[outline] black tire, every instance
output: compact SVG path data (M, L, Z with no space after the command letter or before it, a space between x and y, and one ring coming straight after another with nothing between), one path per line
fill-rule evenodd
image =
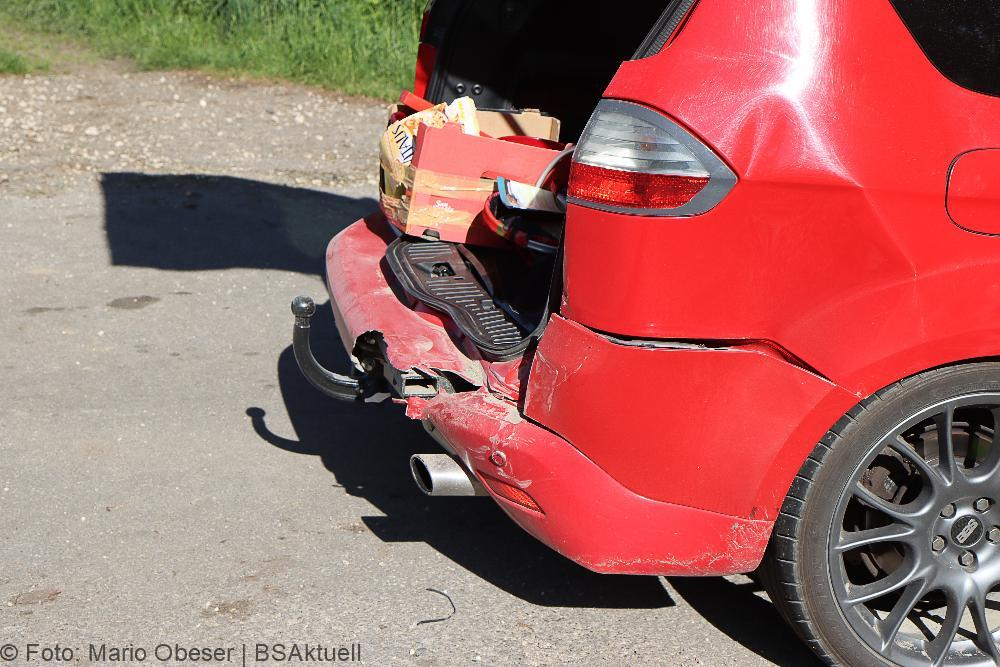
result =
M865 462L887 450L875 450L908 419L952 400L969 402L968 396L982 394L984 402L992 394L1000 394L1000 363L988 362L930 370L889 386L861 402L831 428L808 457L795 478L780 510L766 554L757 574L779 612L824 663L838 665L922 664L920 660L887 659L890 649L872 647L851 624L844 609L854 609L842 591L839 598L832 572L845 556L834 548L834 541L843 539L844 508L855 499L855 485L867 484L857 474L871 476ZM984 570L995 549L989 543L982 557ZM935 515L934 523L925 532L939 534L941 519ZM943 552L935 551L929 560L914 561L925 564L941 558ZM977 435L970 434L966 446L974 451ZM987 664L996 662L984 648L982 657ZM950 414L948 433L952 433L958 423L950 420L955 408ZM983 517L983 525L996 520L993 514ZM983 466L980 470L992 473L996 468ZM949 452L957 451L949 436ZM961 635L954 640L947 640L946 652ZM993 411L993 427L1000 411ZM902 544L897 546L901 553L908 553ZM913 610L898 615L909 618ZM918 547L919 539L907 537ZM990 477L1000 486L997 474ZM964 548L963 544L946 546ZM938 465L946 459L940 455ZM973 409L986 410L978 405Z

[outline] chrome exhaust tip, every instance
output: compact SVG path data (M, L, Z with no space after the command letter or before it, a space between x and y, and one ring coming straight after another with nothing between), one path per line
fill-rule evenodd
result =
M428 496L484 496L488 494L482 484L456 458L446 454L418 454L411 456L410 465L413 477L419 489Z

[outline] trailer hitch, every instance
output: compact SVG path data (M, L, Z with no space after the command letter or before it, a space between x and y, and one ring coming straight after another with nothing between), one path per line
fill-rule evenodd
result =
M291 301L291 310L295 318L293 333L293 349L295 358L302 373L311 384L323 393L335 399L352 402L362 401L378 392L384 381L376 374L363 373L356 378L335 373L324 368L316 359L311 350L310 341L311 318L316 313L316 305L310 297L298 296Z

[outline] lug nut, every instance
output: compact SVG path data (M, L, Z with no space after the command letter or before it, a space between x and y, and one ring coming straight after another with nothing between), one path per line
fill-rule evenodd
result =
M989 509L991 505L991 501L986 498L981 498L975 501L974 506L977 511L983 512Z
M942 508L940 513L942 517L947 518L952 517L955 513L955 508L954 504L948 504Z
M959 558L960 564L965 567L968 567L974 564L975 558L971 551L964 551Z
M942 551L945 547L946 543L945 538L941 536L935 536L933 539L931 544L933 551L938 552ZM1000 530L998 530L998 534L1000 534Z
M1000 542L1000 527L994 527L989 530L987 537L989 541L995 544Z

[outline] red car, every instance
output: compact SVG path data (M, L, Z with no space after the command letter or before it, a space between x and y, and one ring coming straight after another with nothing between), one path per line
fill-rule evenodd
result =
M656 575L719 575L756 572L783 616L822 659L832 664L997 664L1000 592L1000 446L994 446L1000 395L1000 3L984 0L681 0L615 3L585 11L539 0L437 0L425 17L415 93L435 103L469 94L481 109L537 108L562 118L562 141L575 143L559 249L491 249L399 235L380 212L355 223L331 240L327 253L328 290L341 337L357 365L350 378L320 368L308 348L310 300L296 299L295 353L305 374L327 394L353 400L388 390L445 450L413 458L416 481L430 495L489 494L523 529L568 558L596 572Z

